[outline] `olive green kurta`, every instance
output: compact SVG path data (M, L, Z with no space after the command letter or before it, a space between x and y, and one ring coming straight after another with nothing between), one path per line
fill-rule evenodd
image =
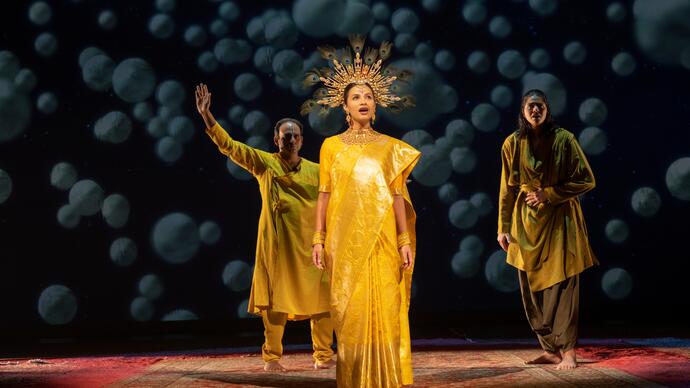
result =
M270 153L253 148L231 138L218 123L206 131L221 152L251 173L257 179L262 200L261 214L259 221L254 272L248 308L248 312L261 316L261 310L268 309L274 312L287 313L290 320L306 319L313 315L330 312L329 295L330 290L328 277L314 266L311 259L311 240L314 228L316 199L318 195L319 165L303 158L293 170L277 153Z
M538 149L533 150L527 137L520 138L516 132L507 137L502 147L502 172L499 199L498 233L510 233L511 241L507 256L507 263L526 272L531 291L542 290L573 276L598 263L589 245L587 231L578 196L594 188L595 180L584 153L572 133L562 128L558 128L544 135ZM525 201L526 193L542 189L549 201L532 208Z

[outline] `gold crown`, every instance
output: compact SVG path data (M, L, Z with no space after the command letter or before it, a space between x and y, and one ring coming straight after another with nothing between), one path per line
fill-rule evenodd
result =
M390 56L392 43L383 41L378 49L370 48L364 49L364 37L360 35L350 36L350 47L346 47L339 52L331 46L318 47L318 49L324 59L328 60L333 66L308 71L303 82L304 87L310 87L323 81L324 86L316 90L312 99L305 101L301 108L301 114L305 116L320 105L323 111L343 105L345 101L345 89L352 84L366 84L370 86L373 92L375 101L379 106L398 111L406 107L415 106L411 96L400 97L394 94L391 88L395 80L408 81L411 76L411 72L404 70L398 70L391 66L382 69L382 62ZM352 59L352 50L356 54ZM360 55L364 50L364 56Z

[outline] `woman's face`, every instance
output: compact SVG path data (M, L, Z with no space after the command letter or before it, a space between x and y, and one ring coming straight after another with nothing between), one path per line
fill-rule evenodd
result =
M375 113L376 104L375 103L373 92L369 86L365 85L355 85L348 91L345 106L345 111L350 113L352 119L360 123L365 123L370 122Z
M533 128L537 128L541 126L546 120L548 113L548 106L545 101L543 97L533 95L526 98L527 99L524 105L522 114L527 121Z

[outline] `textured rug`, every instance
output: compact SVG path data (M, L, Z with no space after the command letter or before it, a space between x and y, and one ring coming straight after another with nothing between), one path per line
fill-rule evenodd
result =
M528 366L523 362L540 354L534 341L505 340L501 341L474 341L450 339L414 340L413 362L416 386L423 387L608 387L612 386L629 387L690 387L690 341L674 339L605 340L582 340L578 349L579 368L569 371L557 371L554 365ZM94 357L16 360L0 359L0 385L16 387L198 387L335 387L335 370L311 370L312 359L307 346L288 347L282 362L289 372L280 374L263 372L259 349L218 349L190 352L177 352L109 357Z

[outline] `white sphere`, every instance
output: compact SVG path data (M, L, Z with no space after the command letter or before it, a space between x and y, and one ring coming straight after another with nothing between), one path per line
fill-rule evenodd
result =
M216 222L212 221L205 221L200 225L199 230L199 234L201 242L205 244L210 245L217 243L221 237L221 231L220 227Z
M100 185L94 181L89 179L84 179L75 183L71 188L69 194L69 203L76 207L77 212L82 216L90 216L94 215L100 211L104 196L104 192Z
M200 244L199 231L198 227L192 218L185 214L177 212L168 214L157 221L152 231L152 242L155 252L165 261L172 264L181 264L187 262L196 255Z
M454 226L460 229L468 229L474 227L479 217L479 211L469 200L458 200L449 208L449 219Z
M657 214L661 206L661 198L655 189L648 187L642 187L634 191L631 200L631 205L633 210L639 215L645 217L651 217Z
M292 17L300 31L306 35L313 38L323 38L334 34L344 17L345 9L345 2L338 0L296 0L293 5L292 10Z
M153 305L150 300L144 297L137 297L132 300L130 307L130 313L133 319L140 322L148 321L152 319L155 313L155 309Z
M107 224L114 228L121 228L127 223L130 212L130 205L128 200L123 195L115 193L117 194L112 194L105 198L102 205L101 212Z
M72 164L65 162L58 163L52 168L50 177L51 185L60 190L67 190L71 188L77 180L78 176L77 172L75 168Z
M225 265L222 276L223 283L231 290L235 292L238 292L246 290L251 286L253 272L251 266L245 262L240 260L234 260Z
M34 48L39 55L43 57L49 57L53 55L57 51L58 47L58 41L54 34L47 32L43 32L35 39L34 44Z
M152 274L147 274L141 278L138 284L138 289L140 293L144 297L149 300L157 300L163 293L165 289L162 281L158 275Z
M500 54L497 60L497 68L500 74L509 79L515 79L521 76L525 72L527 65L525 58L518 50L506 50Z
M166 39L170 37L173 33L175 29L175 22L169 15L160 13L161 14L156 14L151 17L148 24L148 28L151 35L158 39Z
M77 207L71 204L66 204L59 208L57 215L57 219L59 224L64 228L71 229L75 227L79 224L81 217L78 211Z
M108 91L112 86L112 79L115 67L116 66L113 60L109 57L105 55L100 54L94 56L87 60L82 68L82 77L87 86L94 91Z
M462 174L466 174L471 172L475 169L477 162L477 157L473 150L468 147L458 147L451 150L450 156L452 167L455 172Z
M10 196L12 192L12 180L9 174L5 170L0 169L0 204L4 203Z
M506 263L506 252L502 250L497 250L488 259L485 266L485 276L490 286L498 291L506 293L517 291L519 288L518 276L515 268Z
M598 155L602 153L606 149L607 143L607 138L606 133L597 127L587 127L579 134L578 141L582 148L587 154L594 155Z
M471 253L463 251L458 251L453 257L451 261L451 266L452 270L459 278L464 279L470 278L476 275L479 271L481 267L479 259Z
M163 161L169 163L173 163L180 159L183 155L184 149L181 143L176 139L170 136L164 136L158 140L155 146L155 151L157 156Z
M72 290L66 286L57 284L58 285L52 285L44 289L41 293L38 300L38 312L42 319L47 323L53 325L60 325L70 323L74 318L77 311L77 300Z
M608 112L607 108L604 102L597 98L589 98L582 102L579 108L579 116L582 121L586 124L592 126L600 126L606 119Z
M632 290L632 284L633 286L632 278L628 272L621 268L613 268L605 272L602 278L601 285L604 292L610 299L618 300L626 298Z
M480 51L473 51L468 57L467 62L468 68L475 73L481 74L485 73L489 70L491 63L490 59L487 53Z
M665 178L666 185L671 194L675 197L682 200L690 200L690 157L684 157L676 160L668 167Z
M586 60L587 54L587 50L581 42L577 41L574 41L569 43L564 47L563 52L564 57L567 62L573 65L577 65L581 64Z
M156 84L156 77L152 67L144 60L140 58L130 58L123 61L118 64L113 73L112 83L116 95L126 102L134 103L146 100L154 91Z
M614 243L619 244L623 242L628 239L629 233L629 228L626 222L620 219L612 219L606 224L605 231L606 236L610 241Z
M439 187L438 192L439 199L446 205L450 205L456 201L457 201L459 194L458 187L454 184L449 182L444 184Z
M130 118L124 113L120 111L111 111L97 120L94 126L94 135L99 140L115 144L121 143L127 140L132 130L132 123Z
M136 244L131 238L123 237L113 241L110 247L110 257L113 262L114 263L119 266L124 267L130 266L137 258L138 254L138 249Z
M500 122L500 113L493 105L486 103L480 103L472 111L471 116L471 120L474 127L483 132L491 132L496 130Z
M478 236L474 235L468 235L462 239L459 245L459 249L461 252L465 252L469 253L478 259L483 252L484 248L484 244Z

